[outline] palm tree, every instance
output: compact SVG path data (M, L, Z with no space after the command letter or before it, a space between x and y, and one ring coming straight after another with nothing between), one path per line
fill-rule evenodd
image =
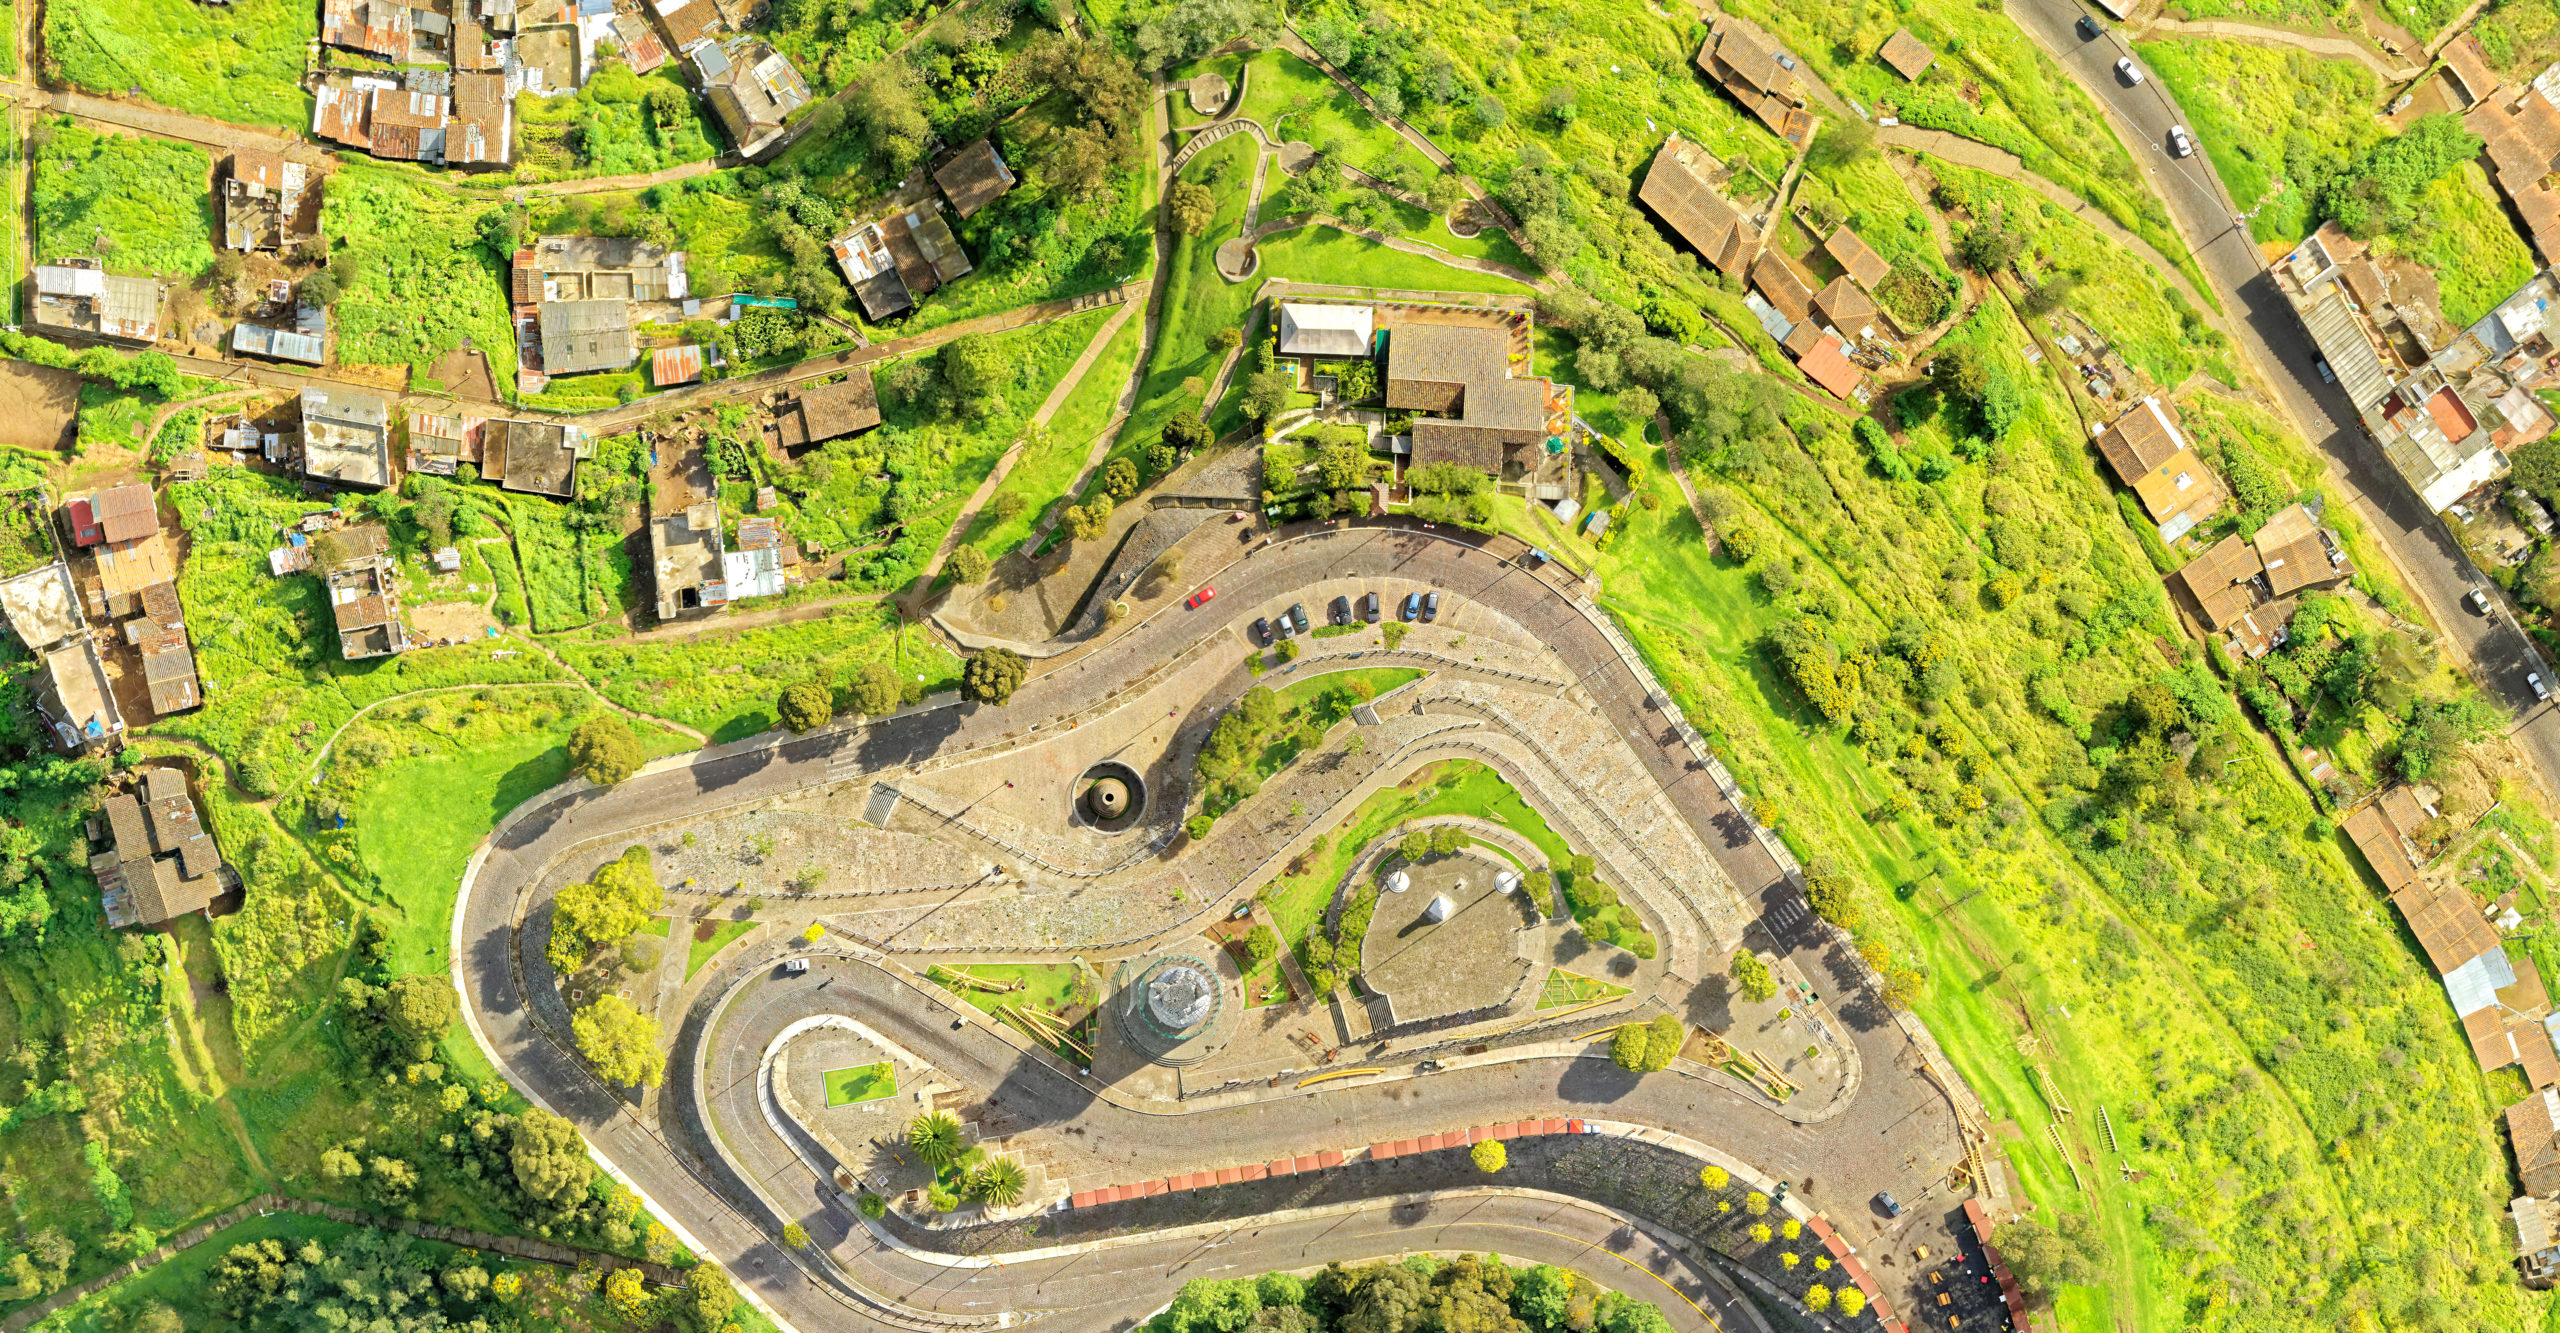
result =
M982 1202L999 1207L1010 1206L1020 1201L1027 1183L1027 1173L1018 1158L1005 1156L988 1158L971 1176L970 1192Z
M960 1122L948 1112L937 1111L916 1116L906 1127L907 1145L926 1165L937 1169L958 1160L967 1152L967 1146Z

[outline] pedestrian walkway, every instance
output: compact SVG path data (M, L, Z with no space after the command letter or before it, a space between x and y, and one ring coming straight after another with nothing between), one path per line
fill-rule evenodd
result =
M2154 18L2133 36L2138 41L2161 35L2218 38L2296 49L2323 57L2354 59L2364 64L2386 85L2412 80L2424 72L2423 67L2395 65L2365 43L2344 37L2315 35L2284 28L2225 19L2181 20L2163 14ZM2447 28L2448 35L2458 32L2458 28Z

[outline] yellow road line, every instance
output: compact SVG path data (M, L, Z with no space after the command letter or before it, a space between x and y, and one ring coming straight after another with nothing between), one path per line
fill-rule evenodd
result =
M1382 1066L1334 1071L1317 1075L1300 1081L1294 1086L1301 1088L1330 1080L1348 1077L1378 1074L1385 1072Z

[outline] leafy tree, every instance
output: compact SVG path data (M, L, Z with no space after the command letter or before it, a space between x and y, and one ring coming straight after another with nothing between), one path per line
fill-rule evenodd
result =
M1208 344L1211 351L1222 356L1235 350L1241 345L1243 338L1242 331L1238 328L1230 325L1221 327L1212 334Z
M1280 946L1279 936L1268 925L1258 922L1245 934L1243 942L1245 951L1251 966L1258 967L1276 955Z
M1166 207L1168 221L1173 230L1182 235L1197 235L1207 230L1214 219L1217 204L1213 192L1205 186L1191 181L1182 181L1175 184L1167 196Z
M1577 91L1570 85L1561 84L1548 87L1542 99L1541 111L1561 124L1570 124L1578 116Z
M607 1275L603 1285L603 1294L610 1308L627 1320L635 1320L647 1313L652 1303L643 1274L640 1269L627 1267L614 1270Z
M185 1333L184 1321L171 1306L161 1301L154 1299L144 1301L127 1316L123 1333Z
M938 355L940 377L957 404L978 404L998 396L1013 377L1000 346L991 336L984 334L965 334L945 344Z
M1248 377L1241 406L1246 416L1259 423L1269 424L1288 408L1296 389L1296 380L1289 372L1265 369Z
M999 1207L1007 1207L1019 1202L1027 1185L1027 1173L1020 1160L1010 1156L995 1156L986 1160L970 1174L968 1182L970 1193L982 1202Z
M1995 274L2004 270L2015 261L2024 248L2024 240L2000 224L1990 221L1977 221L1958 239L1957 256L1967 267L1984 274Z
M1185 821L1184 827L1186 835L1194 842L1205 840L1214 826L1214 818L1206 814L1193 815Z
M1184 410L1177 413L1165 423L1161 436L1162 442L1177 451L1186 452L1208 445L1214 439L1211 429L1196 410Z
M992 561L985 551L975 546L963 544L954 551L947 565L958 584L973 585L983 582L991 572Z
M571 1203L584 1196L593 1177L594 1166L577 1131L569 1121L549 1111L534 1107L517 1115L510 1138L510 1161L517 1185L535 1200L557 1204Z
M1993 1240L2010 1265L2021 1286L2032 1295L2049 1301L2064 1285L2095 1285L2105 1281L2105 1246L2101 1230L2092 1214L2063 1214L2058 1228L2023 1218L1997 1227Z
M406 1042L423 1044L440 1041L459 1018L458 996L449 977L440 973L399 976L382 988L375 1000L375 1011L395 1036Z
M1750 950L1738 950L1733 958L1730 971L1742 996L1751 1003L1763 1003L1774 997L1777 991L1776 981L1766 963Z
M665 1056L659 1046L660 1034L656 1020L643 1014L618 994L607 993L572 1017L573 1036L579 1051L595 1065L599 1075L611 1083L655 1088L664 1080Z
M868 717L881 717L895 712L904 704L912 701L910 694L911 681L886 662L876 661L865 664L857 675L852 692L854 710Z
M1867 1303L1862 1291L1854 1287L1842 1287L1838 1292L1835 1299L1836 1307L1843 1316L1854 1318L1863 1313Z
M1812 166L1828 171L1853 164L1876 151L1873 125L1860 118L1833 116L1825 119L1807 157Z
M1497 1174L1507 1166L1507 1149L1501 1140L1489 1139L1472 1146L1470 1156L1475 1166L1484 1174Z
M1817 1283L1809 1288L1803 1300L1807 1308L1817 1314L1827 1311L1832 1303L1832 1292L1827 1286Z
M1727 1187L1730 1182L1729 1172L1720 1166L1710 1165L1700 1169L1700 1183L1706 1189L1719 1191Z
M619 715L598 710L580 722L568 739L566 750L574 768L592 781L604 785L615 785L636 773L644 760L638 739Z
M959 1160L967 1151L967 1145L960 1122L947 1112L935 1111L911 1119L905 1130L907 1145L926 1165L938 1168Z
M1133 42L1146 68L1161 68L1192 59L1232 39L1258 44L1277 30L1278 16L1273 5L1256 0L1175 0L1140 23Z
M1105 499L1098 499L1088 505L1068 507L1063 518L1073 540L1087 541L1097 539L1107 530L1110 505Z
M1135 466L1128 458L1118 458L1111 461L1104 469L1102 475L1103 491L1115 501L1124 500L1134 495L1139 485L1139 477Z
M784 726L797 733L805 733L830 721L833 712L831 691L824 685L813 681L803 681L784 687L777 701L777 715Z
M962 698L1001 706L1008 702L1027 676L1029 664L1019 653L1000 647L990 647L970 656L964 668L961 687Z
M342 281L334 269L322 269L303 277L297 289L296 296L301 303L320 308L332 307L342 294Z
M657 882L647 848L635 846L599 869L590 880L566 886L555 895L550 937L545 957L558 972L569 973L584 963L596 947L621 940L640 930L664 901L663 888Z
M2479 155L2484 141L2465 130L2461 120L2447 112L2423 116L2399 135L2378 141L2341 174L2329 180L2320 195L2320 209L2358 240L2405 230L2418 220L2417 200L2434 181Z
M1474 120L1482 128L1488 130L1499 129L1507 120L1507 111L1503 103L1488 91L1478 96L1473 107Z
M1815 913L1824 920L1845 929L1855 929L1861 919L1851 881L1828 862L1819 860L1806 867L1805 876L1809 903Z
M687 1333L716 1333L728 1326L737 1301L735 1290L727 1274L715 1264L704 1262L686 1270L684 1291L672 1302L677 1326Z
M1154 1326L1162 1333L1234 1333L1267 1327L1257 1316L1265 1309L1257 1283L1250 1279L1199 1279L1187 1280Z

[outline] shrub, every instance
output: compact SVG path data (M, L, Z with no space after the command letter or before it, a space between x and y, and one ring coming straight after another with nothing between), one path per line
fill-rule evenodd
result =
M777 714L783 725L795 732L804 733L826 723L832 716L832 697L827 687L816 682L804 681L784 687L777 701Z
M1746 949L1737 952L1732 959L1730 971L1742 996L1750 1003L1763 1003L1774 997L1777 992L1776 982L1766 963L1753 952Z
M956 582L965 585L973 585L984 581L991 570L992 562L986 552L974 546L962 545L954 551L948 566Z
M963 670L961 692L964 699L1001 706L1008 702L1028 674L1028 663L1019 653L1000 647L990 647L969 658Z
M1473 1146L1470 1153L1471 1159L1480 1172L1489 1175L1499 1173L1507 1166L1507 1150L1503 1142L1497 1139L1488 1139Z
M617 715L599 710L582 721L572 733L567 744L567 752L574 767L590 780L603 785L617 784L634 774L643 762L641 746L628 725Z

